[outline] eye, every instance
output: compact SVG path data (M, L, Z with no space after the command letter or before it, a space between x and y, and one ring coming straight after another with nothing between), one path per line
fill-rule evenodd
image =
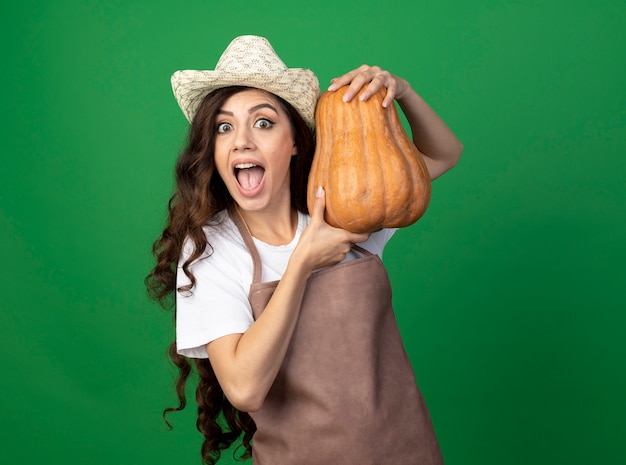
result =
M219 133L224 133L232 130L232 126L230 123L222 122L224 123L219 123L216 128L218 134Z
M272 127L275 123L272 121L266 118L262 118L258 120L255 123L254 127L262 129L268 129Z

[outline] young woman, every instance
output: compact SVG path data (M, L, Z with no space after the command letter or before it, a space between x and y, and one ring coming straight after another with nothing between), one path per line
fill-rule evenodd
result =
M438 464L443 462L425 404L418 389L394 319L388 279L380 258L393 229L360 235L331 227L324 222L325 194L320 187L312 212L306 210L306 186L314 148L314 108L320 91L316 76L309 70L287 68L265 39L251 35L235 38L212 71L179 71L171 78L176 99L191 124L188 143L176 166L176 190L170 202L168 225L154 247L157 264L146 282L153 296L163 302L174 300L177 338L169 353L181 372L177 386L179 410L185 407L184 385L192 368L188 359L193 358L200 378L197 390L198 426L205 438L201 454L205 463L216 463L221 451L240 438L256 465L305 464ZM406 81L379 68L365 65L333 80L329 91L348 85L347 102L365 85L364 100L385 86L384 107L398 100L433 180L456 164L462 146L444 123Z

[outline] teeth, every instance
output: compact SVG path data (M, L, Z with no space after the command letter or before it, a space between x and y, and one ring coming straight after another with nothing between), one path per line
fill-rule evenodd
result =
M242 163L235 165L236 170L237 169L243 169L252 168L256 166L258 166L252 163Z

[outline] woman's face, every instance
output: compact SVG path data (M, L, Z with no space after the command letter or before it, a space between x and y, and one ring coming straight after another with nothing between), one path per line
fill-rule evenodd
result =
M217 170L234 200L245 211L265 211L282 202L290 202L290 158L297 153L293 136L291 124L287 114L276 97L269 93L258 89L250 89L239 92L228 98L218 112L214 126L216 132L215 143L215 161Z

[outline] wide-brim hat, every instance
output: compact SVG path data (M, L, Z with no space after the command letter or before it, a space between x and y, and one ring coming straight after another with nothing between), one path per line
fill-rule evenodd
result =
M216 89L231 86L244 86L262 89L282 98L293 106L310 126L314 126L315 107L320 93L318 78L311 70L302 68L288 68L278 56L267 39L258 36L246 35L235 38L228 46L219 59L214 70L180 70L174 73L171 78L172 88L176 99L187 120L191 122L200 104L207 95Z

